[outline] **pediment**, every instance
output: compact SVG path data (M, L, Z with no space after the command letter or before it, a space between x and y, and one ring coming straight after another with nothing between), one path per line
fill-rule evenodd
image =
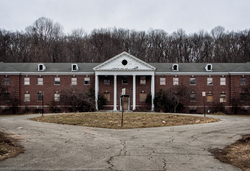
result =
M155 71L156 69L155 67L133 56L126 52L124 52L102 63L94 68L92 69L95 71Z

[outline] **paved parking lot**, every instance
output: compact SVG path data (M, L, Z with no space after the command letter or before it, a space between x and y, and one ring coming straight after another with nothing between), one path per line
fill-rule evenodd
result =
M157 170L180 171L202 171L216 170L223 171L230 171L241 170L233 166L222 163L215 159L209 151L209 149L218 148L223 148L241 138L241 134L250 134L250 117L222 116L212 116L222 120L216 123L190 125L182 126L121 130L116 130L76 126L42 123L28 120L28 118L34 117L39 115L26 115L24 116L16 116L0 117L0 131L11 133L22 138L21 143L25 149L24 153L12 158L0 162L0 170Z

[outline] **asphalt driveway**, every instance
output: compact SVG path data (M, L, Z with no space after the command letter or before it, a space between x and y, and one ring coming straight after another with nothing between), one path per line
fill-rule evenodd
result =
M223 171L230 171L241 170L233 166L219 162L211 154L209 150L215 148L223 148L241 138L241 134L250 134L250 117L222 116L212 116L223 120L215 123L180 126L165 127L122 130L115 130L65 125L46 123L42 123L28 120L28 118L39 116L37 115L26 115L24 116L18 116L0 117L0 131L11 133L17 137L21 138L21 145L25 148L25 152L14 158L10 158L0 162L0 170L98 170L157 170L180 171L202 171L216 170Z

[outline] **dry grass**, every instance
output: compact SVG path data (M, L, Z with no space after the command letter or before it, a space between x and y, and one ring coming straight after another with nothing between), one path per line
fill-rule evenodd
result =
M0 161L5 159L7 158L14 157L23 152L24 152L24 150L19 144L18 139L14 138L12 138L10 134L7 134L0 132Z
M193 124L206 123L215 122L219 121L219 119L199 117L193 116L182 115L164 114L140 113L136 113L124 113L124 122L123 129L143 128L148 127L154 127L169 126L182 125ZM53 115L41 117L30 119L36 121L53 123L62 124L76 125L83 126L96 127L114 129L121 129L121 111L116 113L77 113L73 114Z
M244 171L250 171L250 135L244 135L243 138L230 145L225 148L221 150L220 149L216 149L212 150L213 155L214 153L215 158L221 161L222 162L230 164L240 168Z

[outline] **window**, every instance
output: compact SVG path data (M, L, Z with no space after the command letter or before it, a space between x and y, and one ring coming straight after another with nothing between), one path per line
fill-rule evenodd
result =
M240 96L240 102L246 102L247 98L247 94L245 93L241 93Z
M207 72L208 71L212 71L212 64L207 64L205 68Z
M24 96L24 102L30 102L30 93L25 93Z
M55 77L54 84L56 85L60 85L60 77Z
M175 71L179 71L179 69L178 64L173 64L172 66L172 70Z
M77 85L77 79L78 78L75 77L71 78L71 85Z
M221 93L220 96L220 102L226 102L226 94L225 93Z
M190 78L190 85L196 85L196 78Z
M5 93L4 92L3 97L4 102L9 102L10 100L10 94L9 93Z
M224 78L220 78L220 85L226 85L226 78L222 77Z
M208 79L207 77L207 85L213 85L213 78L209 77Z
M164 77L160 78L160 85L166 85L166 78L162 78Z
M123 77L122 80L122 84L128 84L128 80L127 77Z
M37 85L43 85L43 78L38 78L38 82Z
M59 93L55 93L54 96L54 100L55 102L59 102L60 100L60 94Z
M78 71L78 65L76 64L72 64L71 67L71 71Z
M179 85L179 78L173 78L173 85Z
M7 76L5 77L4 78L4 83L2 84L6 85L9 85L10 84L9 79L9 77Z
M212 93L208 93L207 96L207 102L213 102L213 94Z
M196 102L196 94L195 93L191 93L190 96L190 102Z
M145 101L147 97L147 94L145 92L141 92L140 95L140 101Z
M105 77L104 80L104 84L110 84L110 78L109 77Z
M86 85L90 85L90 77L85 77L84 80L84 84Z
M46 68L44 64L38 64L38 71L44 71Z
M140 84L146 84L146 77L145 76L141 76L140 79Z
M43 100L43 92L39 92L38 94L37 92L37 100L38 102L42 102Z
M240 85L246 85L246 77L241 77L240 82L241 80Z
M30 78L29 77L25 77L24 80L24 85L30 85Z
M110 93L109 92L105 92L104 94L104 98L108 101L110 101Z

